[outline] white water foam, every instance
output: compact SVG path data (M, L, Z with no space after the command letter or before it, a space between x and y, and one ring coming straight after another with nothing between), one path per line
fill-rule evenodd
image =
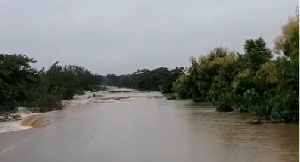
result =
M28 129L32 128L32 126L21 126L21 121L23 120L18 120L20 121L14 121L4 122L0 122L0 133L15 131L25 130ZM31 115L38 114L38 113L23 112L19 112L19 113L22 118L22 119L26 118L26 117Z
M149 92L145 93L141 92L113 93L105 92L101 91L99 92L87 92L83 95L77 96L74 97L74 100L65 101L62 103L68 104L67 108L71 108L72 106L89 104L96 103L108 103L125 102L141 100L152 99L159 97L162 95L158 92ZM4 122L0 122L0 133L14 131L18 131L33 128L30 126L21 126L21 119L20 121ZM33 114L35 113L27 113L21 112L20 114L23 120L26 116ZM93 93L97 96L103 96L101 97L94 97L93 99ZM24 111L25 109L26 108L21 109Z
M74 97L74 100L68 101L69 103L68 109L69 108L76 105L81 105L93 103L109 103L124 102L142 100L149 99L153 99L163 96L158 92L145 92L147 93L141 92L136 91L134 92L125 92L127 93L121 92L116 93L102 92L98 92L94 93L92 92L88 92L83 95ZM102 96L100 97L92 97L93 95L94 94L97 96Z
M33 128L30 126L21 126L21 120L19 121L5 122L1 122L0 125L0 133L14 131L18 131Z

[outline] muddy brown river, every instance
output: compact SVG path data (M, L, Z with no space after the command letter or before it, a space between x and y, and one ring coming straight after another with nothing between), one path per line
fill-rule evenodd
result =
M188 101L168 101L164 99L145 99L133 101L122 101L114 103L97 103L75 106L71 109L63 111L56 111L45 114L50 122L42 127L21 131L0 133L0 162L123 162L257 162L273 162L277 161L288 162L298 161L299 151L299 124L273 124L249 125L244 123L251 117L249 114L227 113L214 112L214 108Z

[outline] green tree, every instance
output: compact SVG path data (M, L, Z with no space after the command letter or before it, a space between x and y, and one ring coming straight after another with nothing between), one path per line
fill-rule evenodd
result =
M37 75L36 77L37 72L36 69L32 68L31 65L32 64L36 62L37 61L24 55L15 55L1 54L0 57L0 108L3 110L15 110L16 107L22 105L25 99L25 93L28 88L29 87L37 81Z

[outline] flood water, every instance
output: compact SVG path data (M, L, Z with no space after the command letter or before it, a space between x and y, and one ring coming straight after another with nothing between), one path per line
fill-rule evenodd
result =
M111 103L97 103L80 105L64 111L54 111L47 114L51 122L44 126L23 131L0 133L0 162L7 162L100 162L214 162L248 162L264 161L268 162L279 161L299 161L299 141L298 124L273 124L249 125L244 123L251 117L249 114L227 113L214 112L214 108L185 101L168 101L164 99L146 99Z

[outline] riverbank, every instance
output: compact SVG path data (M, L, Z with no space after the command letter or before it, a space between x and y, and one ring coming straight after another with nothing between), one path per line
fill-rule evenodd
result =
M281 119L273 119L272 116L268 115L258 114L257 112L248 110L237 110L230 106L214 106L216 112L233 112L250 114L254 117L246 122L246 124L257 124L270 123L274 124L276 123L295 124L299 124L299 122L298 120L294 120L288 121ZM182 101L187 99L182 99L175 93L169 93L163 95L167 100ZM207 102L208 105L212 105L211 103ZM198 103L200 102L196 102L194 103Z

